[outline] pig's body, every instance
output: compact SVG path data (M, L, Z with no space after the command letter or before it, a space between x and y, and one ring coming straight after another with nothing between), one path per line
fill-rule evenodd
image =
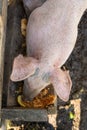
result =
M24 61L24 57L20 56L16 58L14 63L15 63L14 67L15 73L12 74L11 79L15 81L26 79L25 81L24 94L27 99L32 98L36 96L43 88L52 83L57 93L62 100L67 101L69 97L70 92L72 83L71 84L71 80L67 71L62 71L60 68L65 62L67 60L73 49L76 41L77 33L77 28L78 24L83 12L85 9L86 0L84 2L82 1L78 2L78 0L70 0L72 1L66 0L47 0L42 6L34 10L31 14L28 22L27 31L27 35L26 39L27 43L27 54L28 58L31 57L38 60L33 61L34 60L30 61L34 64L33 65L26 62L25 65L28 64L28 67L32 68L32 65L34 69L32 72L26 72L25 76L18 75L18 78L16 74L17 71L21 72L18 68L20 67L23 72L24 74L24 70L21 64L22 62L22 65ZM19 58L21 58L20 66L16 66L18 64Z
M66 4L62 1L63 2L59 2L59 0L56 0L56 2L53 0L49 0L46 2L40 7L33 11L29 19L29 20L27 28L27 52L28 56L31 56L36 58L40 60L42 64L48 64L45 66L52 66L56 63L57 67L61 67L65 62L69 56L75 44L77 33L77 26L76 21L78 24L77 18L77 14L79 13L73 13L74 7L71 3L72 2L67 2ZM70 11L67 11L67 8L70 8ZM65 36L68 35L68 37ZM50 2L50 6L49 4ZM72 7L72 11L71 9Z

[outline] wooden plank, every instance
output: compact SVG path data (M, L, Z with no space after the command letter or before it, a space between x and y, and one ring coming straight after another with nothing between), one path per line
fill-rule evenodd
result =
M6 41L5 46L5 58L4 62L5 60L4 74L3 91L3 98L4 96L2 103L3 101L3 107L10 106L16 106L17 102L16 104L15 95L15 91L18 85L18 83L13 83L15 82L10 81L10 75L12 70L12 66L14 58L15 57L19 54L23 52L21 52L22 50L22 43L26 42L25 41L24 38L21 33L21 19L25 17L25 14L23 6L21 0L14 0L14 2L8 6L8 9L7 24Z
M18 121L22 120L23 121L38 122L47 121L47 110L43 109L24 109L18 108L20 109L16 108L12 109L11 108L9 109L2 109L2 119L7 119L11 120Z
M7 0L0 0L0 116L1 118L1 113L2 99L2 92L3 80L3 76L4 62L4 54L5 42L6 32L6 28L7 14Z

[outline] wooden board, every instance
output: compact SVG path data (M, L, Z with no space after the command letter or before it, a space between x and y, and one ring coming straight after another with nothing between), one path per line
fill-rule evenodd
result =
M6 30L7 15L7 0L0 0L0 116L1 118L1 113L2 99L2 92L3 80L3 76L4 66L3 68L4 64L4 54L5 44Z
M3 119L8 119L16 121L24 121L37 122L42 121L40 122L45 121L47 121L47 111L43 109L36 109L38 110L30 109L24 109L18 108L20 109L16 108L13 108L15 109L8 108L10 109L3 109L2 111Z
M3 97L6 97L4 98L3 99L3 107L5 107L10 104L14 106L15 104L16 106L16 100L15 102L14 94L15 90L13 89L16 89L18 83L14 84L16 83L11 82L10 77L11 72L12 68L12 64L15 56L16 57L20 52L21 54L21 50L22 42L24 42L24 40L21 33L21 20L24 16L24 10L22 4L23 3L19 1L21 0L16 0L10 5L9 5L8 9L7 24L6 42L5 45L5 56L4 65L5 63L4 70L4 76L3 91Z

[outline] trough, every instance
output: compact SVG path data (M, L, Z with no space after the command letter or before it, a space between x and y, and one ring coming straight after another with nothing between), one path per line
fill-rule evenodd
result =
M47 106L49 107L43 108L32 108L24 107L18 104L17 99L17 97L19 93L19 88L23 86L23 82L19 82L15 83L10 80L10 75L12 70L12 66L14 58L15 57L20 53L21 53L25 55L25 50L27 49L23 47L23 44L26 42L24 36L22 36L21 29L21 21L23 18L27 18L26 15L23 5L21 0L15 0L9 5L8 6L7 0L0 0L0 120L2 125L2 120L24 121L35 122L47 122L52 123L56 130L56 125L57 107L57 96L54 104ZM51 85L51 87L50 87L55 97L56 95Z

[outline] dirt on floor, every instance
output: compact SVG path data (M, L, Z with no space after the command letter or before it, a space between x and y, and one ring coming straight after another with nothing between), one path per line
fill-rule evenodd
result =
M87 130L87 11L85 11L84 15L83 15L81 20L78 26L78 35L76 44L74 49L71 55L65 64L65 67L69 69L70 70L70 74L72 79L73 85L70 97L70 99L67 103L63 102L58 98L58 108L57 125L57 130ZM24 124L24 130L53 130L53 127L47 123L38 123L20 122L16 122L16 125L20 125ZM13 123L15 124L14 121Z
M67 103L62 102L58 100L58 117L57 121L58 125L58 130L87 130L87 121L86 123L87 117L87 100L86 102L87 94L87 10L86 10L78 26L78 35L76 44L74 49L71 55L65 65L70 71L71 76L73 84L72 90L71 93L69 102ZM70 113L72 113L74 116L71 120ZM76 111L76 107L78 107L77 109ZM78 117L76 120L76 116Z

